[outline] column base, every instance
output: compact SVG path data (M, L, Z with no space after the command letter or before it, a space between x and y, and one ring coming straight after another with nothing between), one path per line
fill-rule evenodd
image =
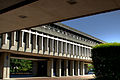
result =
M70 54L67 54L66 57L70 57Z
M9 41L7 41L7 44L3 44L1 48L4 49L9 49Z
M55 56L58 56L58 54L59 53L55 52Z
M17 48L17 44L18 44L16 41L14 46L11 46L10 50L15 50L16 52Z
M31 50L31 46L30 48L26 48L25 52L33 52Z
M47 55L50 53L47 51L45 51L44 54Z
M66 54L64 52L63 57L66 57Z
M71 55L71 58L73 58L73 55Z
M76 55L74 55L74 58L76 58Z
M59 53L59 56L62 56L62 53Z
M39 50L39 54L43 54L43 50Z
M38 53L38 50L37 49L33 49L32 53Z
M53 52L50 52L50 55L53 55Z

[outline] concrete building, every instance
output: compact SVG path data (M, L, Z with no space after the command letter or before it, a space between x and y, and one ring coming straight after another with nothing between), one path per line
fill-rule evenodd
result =
M52 24L45 25L41 26L38 26L34 28L27 29L11 32L2 34L0 37L0 78L5 79L9 79L10 77L10 58L14 58L32 60L33 62L33 70L32 74L35 76L47 76L51 77L58 76L56 77L67 76L76 76L85 75L85 74L87 71L87 64L91 63L92 61L91 56L91 52L92 46L94 46L101 43L105 43L105 42L89 35L79 31L67 26L60 23L54 23Z

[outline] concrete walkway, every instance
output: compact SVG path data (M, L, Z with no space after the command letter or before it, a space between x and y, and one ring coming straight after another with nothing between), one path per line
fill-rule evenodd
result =
M36 77L22 78L12 78L9 80L89 80L94 79L95 76L93 75L86 75L84 76L76 76L62 77Z

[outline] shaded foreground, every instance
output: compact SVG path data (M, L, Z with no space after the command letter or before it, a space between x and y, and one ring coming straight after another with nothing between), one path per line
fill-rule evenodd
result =
M72 76L68 77L35 77L33 78L34 77L26 78L12 78L9 80L90 80L94 79L95 76L93 75L86 75L84 76L78 76L70 77Z

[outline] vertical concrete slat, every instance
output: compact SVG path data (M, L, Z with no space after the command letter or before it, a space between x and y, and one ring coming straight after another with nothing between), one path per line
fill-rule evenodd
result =
M11 32L11 46L10 50L17 50L17 44L16 37L17 39L16 34L16 30L15 32Z
M25 36L23 31L20 31L19 42L19 47L18 51L24 51L25 47L25 43L23 42L24 38L24 36Z
M0 48L5 49L9 49L9 40L7 39L8 37L8 33L4 33L3 35L2 33L2 47Z
M43 36L39 36L39 54L43 54Z
M50 55L53 55L53 39L50 39Z
M26 36L26 50L24 51L28 52L32 52L31 43L31 33L27 33ZM31 31L30 29L29 31Z
M37 38L38 38L38 35L37 34L33 35L33 42L32 41L33 45L32 46L33 46L33 53L38 53L38 44L37 44L38 41L37 41L38 39ZM36 32L37 33L37 32Z

